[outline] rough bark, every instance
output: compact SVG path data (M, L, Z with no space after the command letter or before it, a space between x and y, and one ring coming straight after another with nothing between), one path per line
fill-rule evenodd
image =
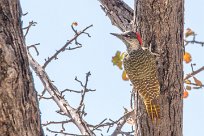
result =
M142 103L136 94L135 105L136 114L135 135L138 136L182 136L183 110L183 102L182 98L183 86L183 64L182 60L183 54L183 30L184 20L183 22L184 14L184 1L182 0L163 1L159 0L136 0L135 7L135 17L133 17L133 10L129 9L128 15L126 11L123 10L128 8L123 1L119 0L100 0L113 24L123 31L133 28L124 22L134 22L133 26L135 26L134 28L141 33L143 39L143 43L147 46L151 45L152 51L157 53L160 55L157 60L158 66L159 79L161 87L161 98L160 102L161 108L161 120L155 124L152 123L146 114L143 102ZM130 20L134 18L134 21ZM129 27L124 27L126 25Z
M40 114L38 106L37 96L35 91L31 71L30 73L26 49L24 42L24 39L21 27L21 11L20 7L19 0L1 0L0 3L0 108L0 136L37 136L44 135L40 125Z
M117 26L121 31L131 30L132 29L133 13L133 9L130 8L127 4L120 0L99 0L103 6L102 7L102 8L111 21L113 25Z

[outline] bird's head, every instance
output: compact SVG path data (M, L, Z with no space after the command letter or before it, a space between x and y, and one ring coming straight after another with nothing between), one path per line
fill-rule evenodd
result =
M140 34L137 32L131 31L127 31L125 32L120 34L114 33L110 33L113 35L117 37L123 41L124 42L126 46L128 51L130 51L134 49L136 50L141 48L142 42L142 40Z

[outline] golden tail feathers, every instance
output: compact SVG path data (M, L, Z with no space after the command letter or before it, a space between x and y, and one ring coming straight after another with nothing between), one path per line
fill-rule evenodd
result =
M160 107L157 103L152 100L147 100L143 103L145 103L146 109L148 114L152 120L152 121L156 120L156 121L160 119Z

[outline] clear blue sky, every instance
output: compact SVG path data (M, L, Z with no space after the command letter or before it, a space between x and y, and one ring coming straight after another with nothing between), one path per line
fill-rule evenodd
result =
M40 42L41 44L38 48L40 55L36 56L34 51L32 53L36 60L41 64L43 64L45 58L51 55L64 44L67 40L73 36L73 33L70 27L71 23L75 21L79 23L76 29L80 30L91 24L95 25L87 31L93 37L89 38L85 35L79 37L79 42L83 44L83 47L79 49L65 52L59 55L57 61L53 61L46 69L51 79L55 81L54 83L60 90L67 89L65 88L80 90L81 88L79 84L74 80L75 76L84 81L86 72L91 71L91 75L88 86L89 87L98 91L88 94L85 101L86 105L86 112L89 114L85 117L87 121L94 124L99 122L105 118L117 119L124 113L123 106L129 108L130 98L130 93L131 88L128 82L123 81L121 78L122 71L112 65L111 59L117 50L125 51L125 48L122 42L108 34L111 32L120 32L117 28L111 25L111 23L99 6L101 4L96 0L89 0L89 2L82 0L74 0L70 1L64 0L57 1L45 0L21 0L23 12L30 12L27 16L23 17L23 22L24 26L27 26L28 22L32 20L36 21L38 24L30 30L27 38L27 45L34 44ZM189 98L184 100L184 136L203 136L204 109L202 107L204 104L204 95L203 88L199 90L191 90ZM204 41L204 18L200 14L204 13L203 4L204 6L204 0L199 0L195 1L185 0L185 28L190 27L198 34L197 39ZM62 120L63 118L54 112L58 109L55 103L47 100L40 101L40 106L42 114L42 122L55 120L56 121ZM204 49L198 45L190 45L185 49L191 53L193 57L193 62L197 64L195 69L204 65L202 53ZM76 106L79 102L80 96L75 94L69 93L66 98L72 106ZM38 92L42 91L43 87L40 81L35 76L35 85ZM185 65L185 73L191 72L190 66ZM203 81L204 72L196 76ZM133 6L133 0L127 0L127 3ZM68 130L76 130L74 126L69 126ZM49 135L51 134L44 131Z

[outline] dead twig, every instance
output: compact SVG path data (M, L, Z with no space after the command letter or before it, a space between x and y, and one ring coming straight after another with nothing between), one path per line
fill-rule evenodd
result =
M184 46L186 46L191 43L192 44L201 44L199 45L204 46L204 42L199 41L195 40L195 36L196 37L194 34L193 40L186 40L185 38L184 42L185 42Z
M86 135L82 135L76 134L68 133L61 131L55 131L48 128L46 128L46 130L52 133L57 134L62 134L68 136L84 136Z
M187 76L183 79L185 80L190 78L204 70L204 66L203 66L197 70L195 70L191 73L187 74Z
M25 28L26 31L24 37L24 39L27 35L29 31L32 26L36 26L37 22L31 21L30 21L28 26L22 29L24 30Z
M62 128L65 132L64 124L72 123L73 121L71 118L70 120L60 121L50 121L42 124L43 128L45 126L56 124L61 124L62 126Z
M37 54L37 57L39 55L39 51L38 51L36 46L39 45L40 45L40 43L36 43L38 44L34 44L29 46L27 46L28 51L30 48L34 48Z
M46 58L44 65L41 67L45 68L52 60L57 59L57 56L62 52L68 49L68 50L72 50L77 48L81 48L79 47L71 48L67 48L68 44L69 46L74 40L77 45L80 43L76 42L76 40L78 37L79 36L82 34L85 34L83 33L88 34L84 32L86 31L86 30L93 26L94 25L89 25L91 26L88 26L84 29L82 31L78 32L74 29L72 30L74 30L75 34L75 36L71 39L66 42L65 45L58 50L57 50L55 54L53 54L50 58L49 56L47 60ZM73 28L73 26L71 27Z
M76 76L75 80L78 82L79 82L82 87L83 87L81 95L81 100L77 109L78 112L85 113L84 110L84 105L85 107L84 103L84 99L87 91L88 93L89 89L87 89L88 81L91 74L89 71L87 74L86 72L86 77L85 84L84 84L79 80L78 80ZM83 111L82 109L83 107Z

